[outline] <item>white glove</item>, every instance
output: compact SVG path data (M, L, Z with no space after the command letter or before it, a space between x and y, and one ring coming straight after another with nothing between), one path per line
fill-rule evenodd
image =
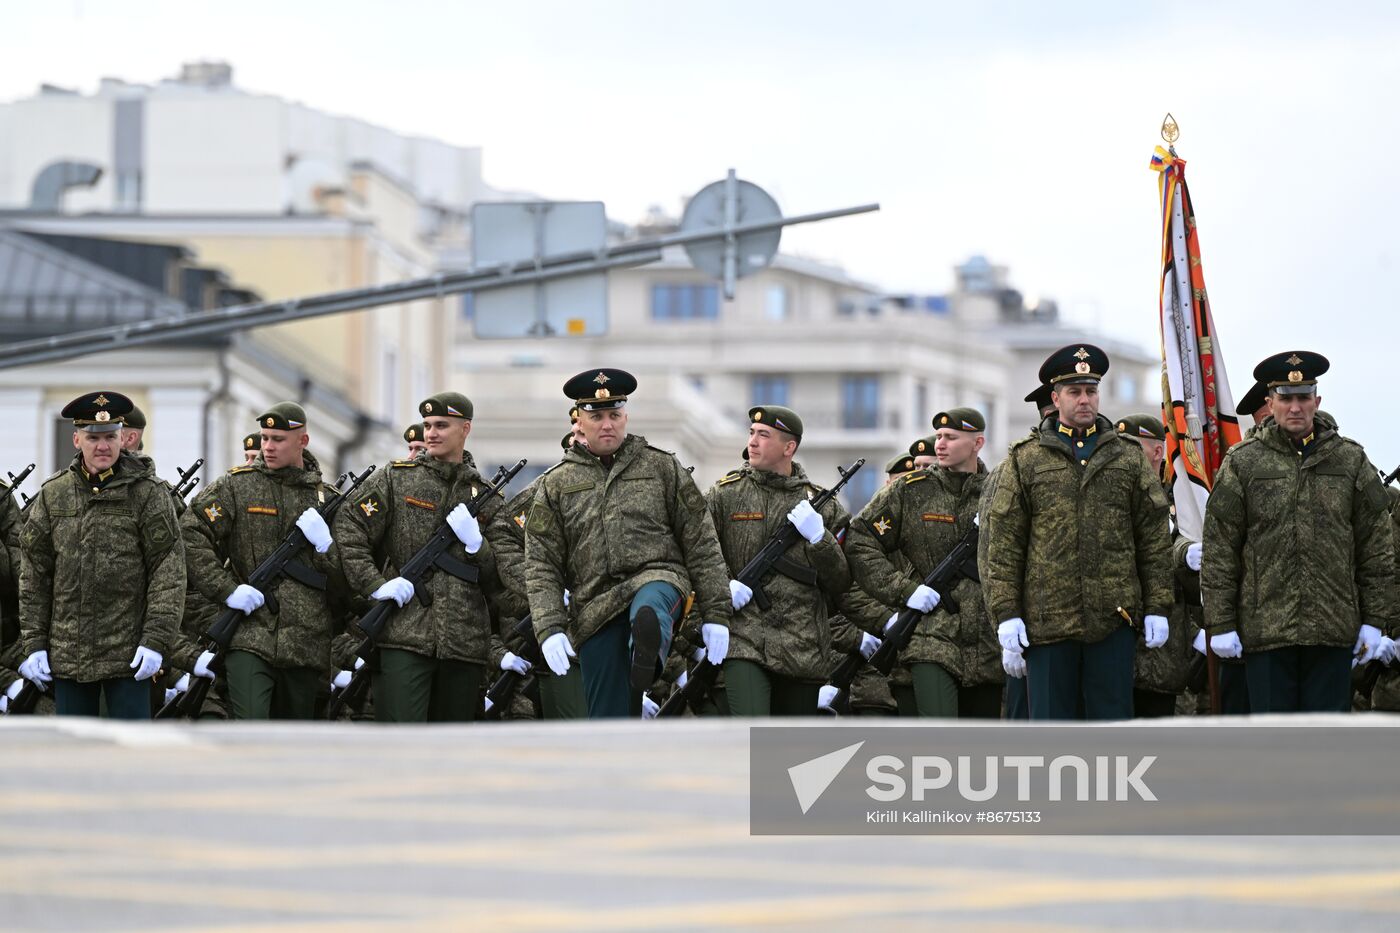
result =
M18 671L22 677L31 681L41 688L46 688L52 681L51 670L47 650L41 650L33 653L21 664Z
M494 703L489 696L484 698L484 711L489 713L494 707Z
M753 596L753 591L751 588L739 581L731 579L729 582L731 597L732 608L737 611L745 607L751 600Z
M331 682L332 689L345 690L349 685L353 676L352 671L341 669L335 676Z
M1242 646L1237 633L1233 631L1228 633L1212 636L1209 643L1211 651L1221 658L1238 658L1242 656Z
M1201 557L1202 549L1200 543L1191 543L1188 547L1185 556L1185 560L1188 567L1191 571L1199 572L1201 567Z
M265 597L259 590L247 584L239 584L226 600L226 606L248 615L264 605Z
M1364 664L1375 658L1383 636L1380 630L1374 626L1364 623L1360 628L1354 652L1358 664Z
M868 633L862 633L862 638L859 651L863 658L869 660L882 644L880 639Z
M329 549L333 540L330 530L323 518L315 508L308 508L296 519L296 525L318 553L325 554Z
M907 600L906 605L923 613L931 612L940 604L940 597L937 591L927 586L920 584Z
M839 693L839 689L835 685L828 684L821 687L818 694L817 707L820 711L829 709Z
M563 604L565 608L569 607L571 599L571 595L569 590L566 587L563 591Z
M1029 646L1028 638L1023 620L1019 616L1002 622L998 627L998 639L1004 651L1016 654L1021 654L1024 648Z
M1206 653L1206 638L1204 629L1198 629L1192 643L1192 648L1197 652L1203 655Z
M1026 662L1022 652L1003 649L1002 656L1003 669L1008 676L1019 679L1026 675Z
M135 680L140 681L149 679L159 671L163 662L163 657L160 653L139 645L130 667L136 671L134 676Z
M821 541L825 532L824 522L820 514L813 509L809 501L803 499L791 510L787 517L800 533L810 544L815 545Z
M500 663L500 668L504 671L514 671L515 673L523 675L528 673L532 668L532 664L528 661L508 651L507 650Z
M16 679L3 694L0 694L0 714L5 713L11 700L18 696L25 683L25 679L22 677Z
M899 616L898 612L891 615L883 627L883 632L887 634L894 626L898 620Z
M465 548L468 554L475 554L481 547L483 540L478 521L465 504L458 504L447 516L446 521Z
M648 694L644 692L642 695L642 705L641 718L645 720L656 718L660 709L659 705L650 698Z
M1168 619L1159 615L1145 615L1144 623L1145 644L1147 648L1154 649L1165 644L1168 638L1169 628Z
M176 683L172 688L164 690L163 703L168 704L178 696L188 691L190 674L184 674Z
M1383 637L1379 646L1376 652L1376 659L1385 665L1389 665L1396 657L1396 644L1390 637Z
M215 656L213 652L205 650L198 658L192 672L194 675L210 679L215 679L215 673L210 670L209 665L213 660Z
M702 639L705 645L707 658L712 665L720 665L726 657L729 643L729 629L726 625L715 623L703 623L701 627Z
M541 645L541 651L551 671L558 676L564 676L570 669L569 657L578 657L566 634L560 631L548 637Z
M688 671L682 670L676 680L676 689L683 689L688 681Z
M372 594L372 598L378 600L393 600L401 608L413 599L415 591L414 586L411 582L400 576L390 579Z

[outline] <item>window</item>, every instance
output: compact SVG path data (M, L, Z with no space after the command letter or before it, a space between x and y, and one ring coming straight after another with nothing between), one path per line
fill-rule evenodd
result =
M719 286L707 284L654 284L652 288L652 317L656 320L717 320L719 305Z
M913 415L915 425L922 424L924 420L931 417L933 412L929 411L928 396L928 383L924 380L918 380L915 385L915 401Z
M1138 399L1138 385L1136 379L1130 375L1122 375L1118 381L1118 391L1119 401L1125 404L1130 404L1135 403Z
M755 406L762 405L770 405L789 406L789 381L787 376L781 375L756 375L751 378L751 404Z
M879 427L879 375L855 375L842 378L842 426L848 429L871 429Z
M782 321L788 319L789 313L788 288L783 285L772 285L767 288L765 295L765 316L768 321Z
M474 320L475 309L474 292L469 291L462 294L461 303L461 315L463 320Z

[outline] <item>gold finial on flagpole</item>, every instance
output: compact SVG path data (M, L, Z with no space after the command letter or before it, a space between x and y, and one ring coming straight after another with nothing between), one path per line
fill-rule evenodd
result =
M1179 138L1180 132L1179 127L1171 113L1169 111L1165 117L1160 130L1162 139L1167 143L1169 148L1174 146L1175 141Z

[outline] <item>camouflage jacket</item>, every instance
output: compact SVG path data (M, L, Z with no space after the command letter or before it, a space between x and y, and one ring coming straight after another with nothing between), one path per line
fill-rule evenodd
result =
M883 633L884 626L894 609L877 601L854 582L839 601L840 615L832 619L832 655L829 663L833 670L849 652L858 650L862 641L861 632L867 632L878 637ZM867 663L860 667L852 681L850 692L850 704L853 709L894 711L897 707L890 688L891 680Z
M415 459L394 461L368 479L337 514L334 530L345 576L352 590L366 598L395 575L427 542L457 504L468 502L489 484L472 464L440 462L421 452ZM484 542L475 555L468 555L461 543L453 542L446 555L475 569L478 579L473 583L441 570L433 571L426 582L419 581L415 589L430 592L431 607L417 597L391 615L379 643L383 647L407 650L427 657L485 664L492 653L495 634L489 597L506 588L499 567L520 561L518 539L511 533L503 496L498 495L485 502L477 516ZM518 593L504 596L518 608L523 603Z
M1394 633L1397 617L1396 566L1386 494L1362 447L1319 420L1311 452L1304 458L1279 425L1268 423L1228 452L1217 475L1207 507L1203 535L1201 586L1210 635L1237 631L1246 653L1293 645L1353 646L1363 622Z
M832 667L829 610L851 584L850 571L841 545L851 518L835 498L820 510L827 530L818 545L811 545L801 538L784 553L782 562L760 581L771 605L765 613L755 599L732 616L728 657L751 661L773 672L802 681L824 682ZM786 516L799 501L812 498L821 491L794 461L790 477L744 466L721 479L705 495L729 578L734 578L780 528L790 525Z
M198 493L181 519L189 575L188 584L222 611L226 598L286 539L301 514L309 508L318 508L337 494L323 482L316 457L307 452L303 468L269 469L260 455L252 465L236 467ZM276 668L313 668L324 672L329 666L334 619L327 593L342 590L337 548L334 542L326 556L305 545L295 559L308 569L326 578L326 588L317 589L284 575L268 588L269 602L241 620L229 649L250 652Z
M1011 445L988 507L987 554L981 568L983 594L995 622L1022 617L1032 646L1067 640L1097 642L1125 623L1117 609L1123 608L1140 628L1144 614L1169 616L1172 604L1171 551L1166 496L1138 442L1117 435L1110 421L1100 415L1095 425L1099 440L1082 466L1057 434L1058 421L1053 415L1044 420L1036 433Z
M569 627L569 613L562 604L563 589L570 589L574 626L570 633L581 644L628 607L639 588L652 581L668 582L683 594L696 593L698 615L705 622L729 624L731 613L726 569L709 511L695 483L673 454L648 445L641 435L628 435L616 452L610 469L596 456L576 445L564 454L562 461L539 478L526 523L526 579L534 628L540 642Z
M849 546L854 573L862 588L882 603L903 609L912 593L973 526L987 472L979 460L977 473L958 473L934 467L916 470L883 487L862 511L853 526ZM962 681L964 646L975 653L984 629L989 627L978 582L964 579L957 584L952 594L961 611L952 614L944 607L922 617L900 659L904 664L936 663ZM910 571L903 573L890 557L898 553L907 560Z
M168 653L180 623L186 590L184 550L178 530L172 498L155 479L150 459L124 451L114 466L114 475L94 493L79 455L68 468L47 480L37 495L21 533L20 623L24 654L47 649L54 677L86 682L132 676L130 663L138 646Z

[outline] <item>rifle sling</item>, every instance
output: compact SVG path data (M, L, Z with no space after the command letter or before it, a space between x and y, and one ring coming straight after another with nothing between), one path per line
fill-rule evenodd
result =
M283 568L283 573L290 578L303 585L316 590L325 591L327 583L327 576L309 567L294 558L287 561Z
M439 555L434 562L435 567L464 582L475 584L479 582L479 567L455 559L448 554L444 553Z

